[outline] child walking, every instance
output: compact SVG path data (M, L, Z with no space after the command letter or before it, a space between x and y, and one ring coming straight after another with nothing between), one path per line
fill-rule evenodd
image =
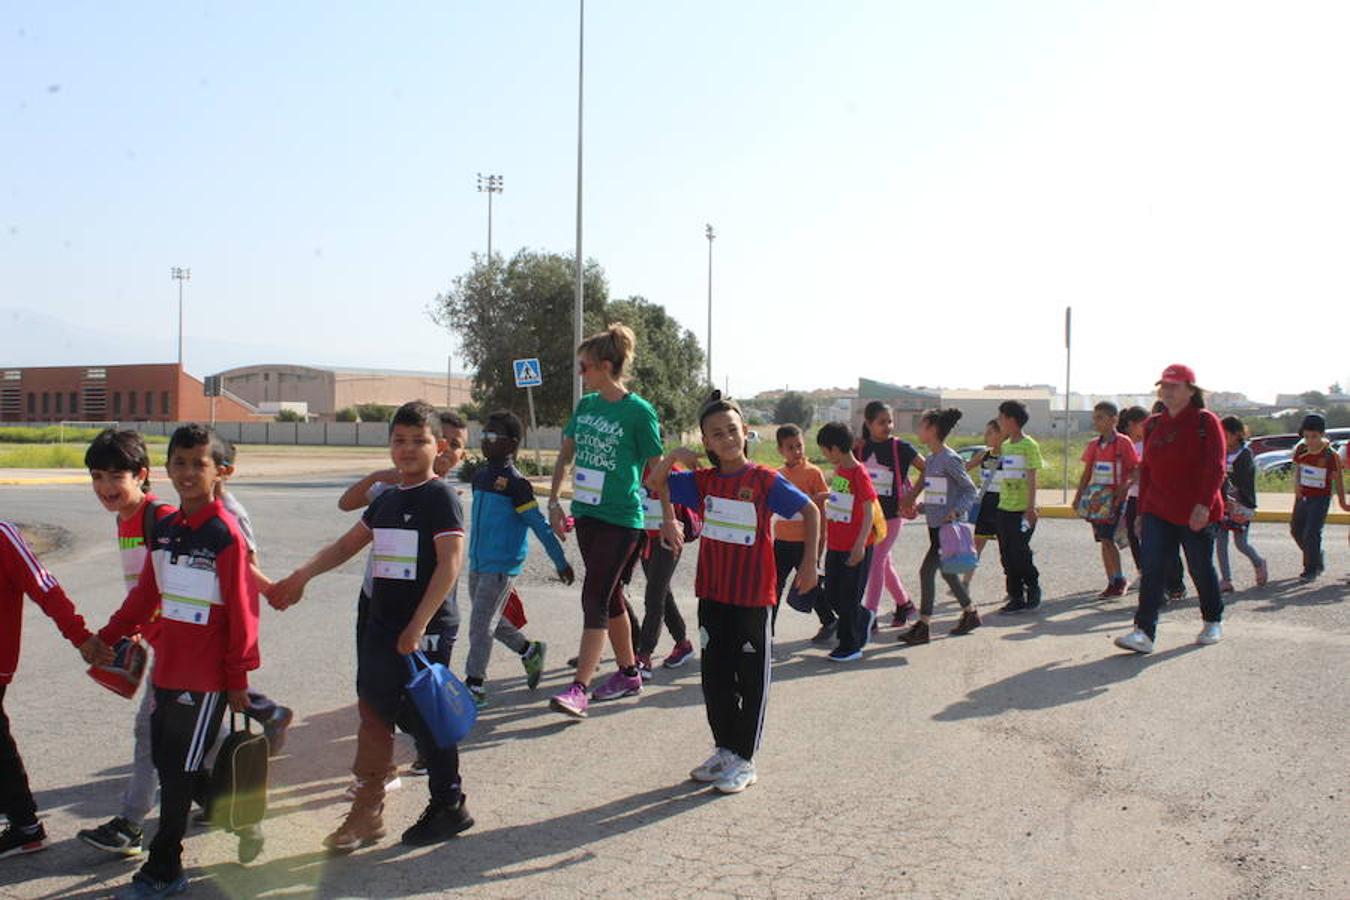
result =
M14 677L19 657L24 595L28 595L56 624L61 634L77 648L87 663L107 664L113 661L113 652L93 636L54 576L42 565L13 524L0 520L0 812L6 817L5 828L0 833L0 858L45 850L47 838L44 827L37 817L37 806L31 791L24 762L11 732L10 721L4 709L5 694Z
M523 432L522 422L513 413L503 410L491 413L484 422L481 445L486 462L473 477L472 526L470 530L469 567L470 619L466 685L480 707L486 702L484 680L495 636L517 653L525 669L528 689L536 689L543 670L546 648L544 642L529 640L501 617L528 554L527 530L533 532L548 554L563 584L571 585L575 576L560 544L540 512L532 485L513 465Z
M1002 478L1001 471L1001 450L1004 440L1004 435L996 418L986 424L984 433L985 449L977 452L966 467L968 473L976 469L980 470L980 482L976 499L971 508L970 517L973 525L977 558L981 558L989 539L997 540L997 516ZM969 571L962 576L962 582L968 589L974 573Z
M818 568L825 549L825 533L821 528L816 545L808 549L805 541L806 531L804 518L799 514L792 517L775 519L773 544L776 572L776 596L780 604L789 576L805 567ZM776 434L777 448L785 463L778 472L816 504L819 519L824 513L824 498L829 492L822 470L806 459L802 429L793 423L778 427ZM822 605L816 610L820 623L819 631L810 639L816 644L828 644L834 637L838 622L833 612ZM779 607L777 603L771 611L775 626Z
M642 678L649 681L653 676L652 656L656 648L663 623L676 643L663 662L663 668L677 668L683 666L693 654L693 644L688 640L687 627L670 587L681 556L661 538L660 530L663 519L662 500L649 488L645 488L647 495L644 499L644 523L645 535L640 553L640 559L646 583L644 598L644 612L635 645L638 670ZM697 538L702 528L701 513L676 503L675 513L682 526L683 540L687 543ZM650 475L650 466L644 473L644 479Z
M1111 402L1103 401L1095 404L1092 421L1098 437L1088 442L1082 454L1084 468L1071 507L1082 515L1081 503L1088 488L1105 495L1108 508L1089 520L1095 540L1099 544L1104 569L1108 580L1106 588L1097 595L1097 600L1124 596L1127 583L1122 570L1120 551L1115 542L1115 535L1130 483L1135 479L1139 461L1132 443L1117 432L1118 408Z
M1229 415L1221 420L1226 439L1226 470L1223 491L1225 510L1216 541L1216 553L1220 570L1220 593L1234 592L1228 547L1230 533L1234 546L1254 565L1256 586L1264 586L1268 580L1268 567L1265 561L1249 542L1248 533L1257 505L1254 461L1247 443L1245 425L1239 417Z
M930 622L935 603L936 577L941 561L940 532L943 524L962 521L973 503L976 491L960 455L946 445L945 440L962 416L960 409L929 409L921 415L917 435L929 452L922 488L904 502L911 511L917 498L922 497L921 507L928 527L929 547L920 567L920 619L898 638L900 642L909 645L927 644L930 640ZM965 585L957 574L942 572L943 578L961 606L962 612L958 624L948 633L953 636L965 635L979 627L981 622Z
M674 450L653 470L651 484L664 499L663 535L672 547L679 547L683 531L669 504L676 503L704 510L704 527L696 574L699 626L705 641L701 659L701 680L707 716L715 744L714 754L689 773L695 781L710 783L721 793L738 793L758 780L753 756L760 743L767 705L771 669L771 609L777 601L770 521L772 515L788 518L801 514L806 546L815 546L818 539L818 512L811 500L776 471L749 461L744 420L739 405L715 392L699 413L702 438L713 467L670 474L676 461L693 468L699 457L687 449ZM799 591L809 591L818 580L814 565L799 568L795 582Z
M138 898L170 896L188 888L182 865L182 842L208 750L215 742L226 706L241 714L249 707L248 672L259 668L257 587L250 569L248 545L237 523L217 495L230 451L214 430L194 423L176 429L168 444L168 474L179 496L178 511L156 523L140 579L98 635L106 645L138 632L155 619L155 661L151 677L155 692L150 721L151 747L160 785L160 819L147 860L119 897ZM241 836L240 857L253 857L261 849L261 835L252 829Z
M342 564L370 544L374 545L373 590L358 652L357 692L360 721L353 774L358 779L352 805L343 823L323 841L333 853L348 853L384 838L383 806L386 780L392 765L395 724L414 735L419 755L427 764L429 801L419 819L401 834L402 843L416 847L444 841L474 825L464 802L457 746L440 747L404 690L410 676L408 657L420 649L431 662L447 663L449 651L447 598L458 579L463 558L464 526L460 501L454 490L435 474L435 461L443 445L436 410L424 401L411 401L398 408L389 425L390 454L400 478L396 489L384 492L367 508L360 522L273 588L272 604L283 610L299 601L309 580Z
M900 536L904 519L900 512L902 499L910 488L908 473L911 464L922 474L925 464L924 458L906 441L893 437L893 412L887 403L873 400L865 406L863 436L855 448L855 455L865 466L876 490L886 526L886 533L874 547L867 578L864 603L875 623L883 588L892 597L895 607L891 622L892 627L902 627L915 610L894 565L891 552Z
M1299 428L1300 442L1294 447L1295 500L1290 527L1292 536L1302 552L1303 567L1298 580L1305 583L1313 581L1323 573L1322 533L1330 505L1333 486L1343 509L1347 503L1339 458L1325 439L1325 419L1321 414L1312 413L1305 416Z
M998 509L998 537L1001 561L1005 575L1008 600L1000 609L1000 613L1016 613L1037 608L1041 601L1041 587L1030 544L1038 519L1036 500L1038 472L1043 463L1038 443L1022 431L1030 417L1026 405L1020 401L1008 400L999 405L998 422L1005 435L1001 472L1003 476Z
M822 427L817 434L818 445L835 470L826 502L827 546L825 561L825 601L837 617L837 645L827 656L833 662L857 661L870 633L873 615L862 607L862 599L876 535L874 525L877 495L869 475L853 454L853 436L847 424L832 422Z

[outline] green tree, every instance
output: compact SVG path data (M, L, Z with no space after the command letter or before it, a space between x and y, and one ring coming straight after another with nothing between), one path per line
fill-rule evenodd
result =
M803 394L793 391L788 391L776 402L773 413L773 420L775 424L796 424L804 429L810 426L812 422L814 411L809 401Z
M335 420L338 422L358 422L357 410L353 407L346 407L339 410L335 413Z
M306 417L294 409L280 409L275 416L275 421L284 423L289 422L306 422Z
M562 425L571 414L573 381L576 376L573 319L575 275L571 256L520 250L507 262L476 257L469 271L455 279L449 291L436 298L432 318L451 329L460 340L467 365L474 370L473 401L481 409L510 408L525 418L525 392L515 387L512 360L538 356L544 384L534 392L537 419L541 425ZM585 266L585 335L593 334L612 322L624 322L636 332L637 352L630 376L631 386L655 405L666 430L682 430L690 426L704 392L698 373L704 358L695 336L668 316L663 307L636 296L610 303L604 271L591 259Z
M562 424L571 413L573 383L576 373L573 321L575 275L571 256L521 249L506 263L495 257L490 262L476 254L471 269L455 279L449 290L434 300L432 319L449 328L459 340L466 362L475 371L472 392L475 404L484 409L508 408L525 417L526 401L523 390L515 388L512 361L518 358L539 357L544 384L533 391L539 424ZM588 259L584 270L585 306L584 333L593 333L605 325L604 307L608 299L608 286L599 264Z
M390 405L374 403L364 403L355 405L356 421L365 422L388 422L397 408Z
M708 392L701 371L705 357L696 337L668 315L663 307L637 295L610 303L605 309L606 321L624 323L634 330L637 343L636 354L629 373L629 383L632 389L653 404L657 411L664 431L668 434L678 434L692 427L699 407Z
M1301 399L1305 405L1314 409L1324 409L1327 404L1327 397L1324 393L1313 390L1304 392L1300 395Z

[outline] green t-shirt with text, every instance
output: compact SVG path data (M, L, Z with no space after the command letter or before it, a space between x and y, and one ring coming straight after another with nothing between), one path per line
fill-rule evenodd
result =
M1032 438L1024 434L1020 440L1005 442L1002 447L1001 468L1001 482L998 509L1002 511L1023 512L1031 505L1027 477L1028 473L1043 468L1043 461L1038 443Z
M642 529L644 522L641 476L646 460L661 455L663 450L657 414L647 401L632 392L613 402L607 401L597 392L583 397L564 429L564 435L576 443L573 480L574 494L571 507L573 516L588 516L622 527Z

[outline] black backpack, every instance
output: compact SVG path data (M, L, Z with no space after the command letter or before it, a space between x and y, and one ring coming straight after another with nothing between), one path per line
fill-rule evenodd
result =
M236 728L235 713L230 714L230 731L221 744L211 775L209 812L212 823L218 827L231 831L259 823L265 815L269 760L269 742L262 732L254 733L250 731L247 717L242 731Z

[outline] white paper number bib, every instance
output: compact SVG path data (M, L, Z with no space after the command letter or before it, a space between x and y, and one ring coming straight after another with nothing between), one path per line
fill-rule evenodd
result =
M209 622L211 607L220 603L219 588L214 570L189 567L187 557L181 557L178 563L168 562L162 567L161 590L161 614L165 619L203 626Z
M851 522L853 515L853 495L836 491L831 491L826 504L825 512L828 520L847 524Z
M1095 462L1093 466L1092 478L1091 483L1101 485L1115 485L1115 467L1113 462Z
M866 468L879 496L889 497L894 495L894 473L891 469L869 461Z
M1026 456L1018 454L1011 454L1003 456L1002 475L1003 481L1026 480Z
M924 481L924 503L936 506L946 506L948 497L948 479L944 476L927 476Z
M705 498L703 536L711 540L744 546L750 546L755 543L757 535L757 513L754 503L750 502L710 496Z
M643 500L644 518L644 530L651 531L660 531L663 524L663 513L660 499L647 497Z
M574 502L580 503L584 505L597 506L601 504L605 479L605 473L601 471L577 466L574 471Z
M373 573L375 578L398 580L415 580L417 576L418 542L418 532L410 529L386 528L374 528L373 533L374 544L373 557L374 562Z
M1299 477L1300 485L1307 488L1322 489L1326 487L1328 470L1317 466L1302 464L1299 468Z

